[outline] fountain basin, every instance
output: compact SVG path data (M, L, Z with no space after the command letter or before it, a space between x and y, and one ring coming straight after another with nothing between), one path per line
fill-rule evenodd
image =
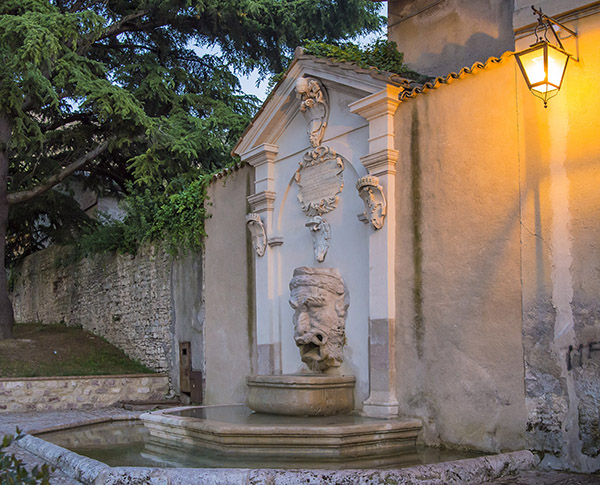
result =
M250 455L259 456L324 459L381 457L406 453L414 453L417 436L421 429L421 422L417 420L381 420L353 415L308 417L271 415L254 413L244 406L218 406L214 407L191 407L162 410L144 414L140 417L152 438L166 445L177 446L183 444L246 456Z
M255 375L247 377L247 404L250 409L263 413L293 416L326 416L352 413L354 406L354 395L355 377L318 374L312 375L298 374L290 375Z

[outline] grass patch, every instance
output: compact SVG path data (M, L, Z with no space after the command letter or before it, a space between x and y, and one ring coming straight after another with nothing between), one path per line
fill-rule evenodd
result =
M29 323L25 324L16 324L14 328L14 339L0 341L0 377L39 377L62 376L106 375L153 373L149 368L128 358L122 351L105 340L78 327L69 327L63 324L48 324Z

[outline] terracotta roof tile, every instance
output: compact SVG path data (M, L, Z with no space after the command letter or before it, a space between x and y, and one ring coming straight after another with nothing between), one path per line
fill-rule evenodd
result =
M374 67L369 69L360 67L354 63L339 61L337 61L331 58L305 54L302 48L296 48L295 58L298 60L312 60L313 62L344 70L350 70L359 74L367 74L374 78L406 88L411 88L415 83L415 81L405 78L400 75L399 74L380 70Z
M239 162L234 165L229 167L224 168L217 172L212 175L210 183L213 183L239 170L248 164L246 162Z
M500 57L490 57L484 62L476 62L470 67L463 67L458 73L452 72L443 77L436 77L435 79L413 87L413 88L402 91L399 96L399 100L405 100L413 98L420 94L423 94L433 89L436 89L442 85L451 83L458 79L463 79L466 75L475 74L480 71L488 69L492 64L501 64L505 62L514 55L515 52L507 51Z

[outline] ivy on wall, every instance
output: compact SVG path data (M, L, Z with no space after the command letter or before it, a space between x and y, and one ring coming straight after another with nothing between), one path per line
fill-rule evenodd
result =
M408 79L423 82L429 78L409 69L403 62L403 53L399 51L396 43L392 41L379 39L374 42L363 49L357 45L352 43L330 44L317 41L308 41L304 46L304 50L305 54L329 58L339 62L348 62L353 63L362 68L367 69L374 69L398 74Z
M95 254L115 251L121 253L135 254L140 246L145 243L155 243L165 248L168 253L174 256L181 251L200 251L206 234L204 224L208 214L204 203L208 200L207 191L212 175L206 174L189 183L183 185L181 189L171 194L165 193L156 194L148 189L138 190L123 200L122 205L126 213L122 220L116 220L101 216L98 221L90 225L74 245L70 260L75 260Z

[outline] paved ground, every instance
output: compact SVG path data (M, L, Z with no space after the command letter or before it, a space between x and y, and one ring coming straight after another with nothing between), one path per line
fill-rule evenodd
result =
M65 411L30 413L0 413L0 438L6 433L14 433L17 425L22 431L29 433L55 426L59 427L68 424L74 424L93 421L101 421L113 418L136 417L142 412L138 411L128 411L121 408L105 408L96 410L76 411ZM535 470L521 473L517 476L506 477L489 483L500 485L600 485L600 474L586 475L549 471ZM31 467L44 463L40 459L12 445L9 450ZM58 472L53 472L51 479L51 485L76 485L80 483Z

